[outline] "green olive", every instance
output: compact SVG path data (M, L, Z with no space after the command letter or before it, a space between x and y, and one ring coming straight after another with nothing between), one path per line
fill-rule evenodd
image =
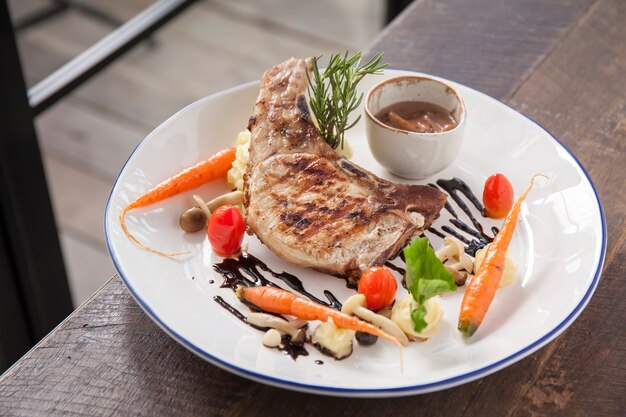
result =
M180 217L179 222L180 227L186 232L190 233L197 232L201 230L206 227L208 221L207 216L203 210L197 207L192 207L184 212Z

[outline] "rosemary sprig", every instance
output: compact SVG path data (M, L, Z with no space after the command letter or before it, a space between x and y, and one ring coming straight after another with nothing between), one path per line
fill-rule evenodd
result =
M352 112L359 107L362 101L364 94L357 95L357 85L366 74L380 74L387 65L381 63L383 53L378 54L361 66L361 51L349 58L347 50L345 54L334 54L329 58L328 67L321 73L318 66L319 57L312 57L312 77L307 73L309 84L308 90L309 96L309 106L316 119L319 132L333 149L343 148L345 131L355 126L360 119L360 115L350 123L349 117Z

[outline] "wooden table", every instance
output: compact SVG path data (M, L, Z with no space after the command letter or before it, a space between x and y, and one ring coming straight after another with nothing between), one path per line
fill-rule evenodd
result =
M116 276L0 378L0 414L25 416L46 415L177 415L314 416L337 415L380 416L462 416L520 416L524 415L617 416L626 413L626 285L619 281L625 276L626 254L624 247L626 206L623 191L626 179L626 2L617 0L521 0L505 2L501 0L418 0L380 35L370 51L385 51L390 67L413 69L444 76L480 90L505 102L542 124L564 143L580 159L594 181L603 203L608 225L608 247L603 275L594 297L577 321L560 337L531 356L489 377L446 391L400 399L364 400L330 398L291 392L254 383L221 370L194 356L167 336L141 310Z

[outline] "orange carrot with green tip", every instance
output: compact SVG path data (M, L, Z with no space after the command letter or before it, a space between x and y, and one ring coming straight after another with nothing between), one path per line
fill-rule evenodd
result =
M126 236L143 249L165 257L172 257L186 254L189 252L173 253L166 253L150 248L139 241L133 234L129 232L125 223L125 217L127 212L133 209L144 207L151 205L184 192L191 190L215 179L225 176L230 169L235 158L235 148L229 148L215 153L205 160L183 170L162 182L133 201L122 210L119 217L122 229Z
M291 315L303 320L319 320L325 323L330 318L337 327L364 332L383 338L393 343L402 349L402 344L394 337L381 330L381 329L369 323L330 307L325 306L285 290L276 287L266 286L258 286L254 287L238 286L236 290L236 295L240 300L244 300L266 311L273 313Z
M548 177L542 174L535 174L527 188L517 200L505 218L501 229L487 249L483 260L466 290L462 302L457 329L465 336L472 336L481 324L494 297L501 278L505 263L507 250L510 244L519 215L522 203L534 185L534 181L537 176Z

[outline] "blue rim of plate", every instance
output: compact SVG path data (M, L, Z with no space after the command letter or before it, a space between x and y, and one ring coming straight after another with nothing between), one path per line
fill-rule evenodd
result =
M482 92L463 85L463 86L503 105L515 113L519 114L544 131L560 146L564 149L583 172L595 196L600 215L602 236L600 257L591 284L580 301L565 319L549 332L524 348L498 361L473 371L431 383L391 388L369 389L360 389L332 387L301 383L274 377L239 367L214 356L194 344L166 325L145 301L140 296L130 283L112 249L106 220L110 209L111 199L120 177L126 166L147 138L151 136L152 132L138 144L126 161L115 181L107 202L104 217L104 230L107 249L120 276L133 297L150 318L158 324L167 334L193 353L214 365L240 376L259 382L282 388L303 392L341 396L396 396L421 394L454 387L484 377L524 358L546 345L566 330L583 311L598 285L602 272L606 253L607 233L604 210L595 186L588 173L576 156L545 127L506 104ZM260 82L256 80L236 86L197 100L181 109L152 131L164 125L189 108L208 98L226 94ZM423 75L427 75L449 81L443 78L428 74L408 70L387 68L387 70L408 72Z

